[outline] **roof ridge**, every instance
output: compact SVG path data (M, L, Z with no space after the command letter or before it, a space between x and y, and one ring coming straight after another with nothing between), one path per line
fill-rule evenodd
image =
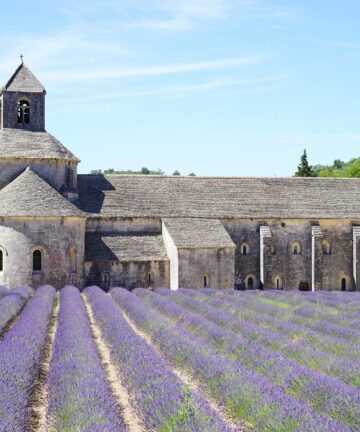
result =
M0 216L28 216L32 217L51 216L85 216L85 213L79 209L54 188L30 167L27 167L11 182L0 190Z
M2 91L10 91L16 92L20 91L34 93L42 93L46 91L43 85L27 66L22 62L17 68L10 78L2 88ZM20 76L22 71L24 71L23 76ZM16 88L11 88L13 86Z

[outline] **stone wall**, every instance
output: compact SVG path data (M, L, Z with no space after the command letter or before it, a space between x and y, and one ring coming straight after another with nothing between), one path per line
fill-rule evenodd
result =
M140 287L146 288L165 287L170 287L170 272L169 261L133 262L120 262L100 261L98 262L85 262L86 285L96 285L101 287L105 290L115 287L121 287L129 289ZM107 276L111 279L106 280Z
M58 191L65 185L71 189L76 189L77 185L77 163L62 160L42 159L0 159L0 189L2 188L12 181L19 175L29 166L39 175Z
M263 278L264 289L273 289L277 287L287 290L298 289L300 283L307 283L310 289L337 290L342 289L342 280L346 279L346 290L355 289L354 267L359 268L353 260L353 226L360 223L356 220L305 220L286 219L282 220L223 220L224 225L236 245L235 277L239 277L244 283L249 276L256 278L256 282ZM260 232L262 226L268 226L272 236L266 236L260 243ZM242 247L246 243L250 248L249 254L243 254ZM299 253L295 254L293 248L296 243ZM260 261L264 267L261 272ZM330 248L327 253L325 246ZM263 253L262 259L260 253L261 249ZM317 235L313 232L322 233ZM360 246L360 241L356 240ZM358 281L358 290L360 286Z
M179 287L179 255L178 250L172 238L164 223L162 226L162 231L164 242L170 262L170 286L171 290L177 290Z
M132 233L157 234L161 234L162 231L161 218L146 218L142 217L138 218L129 218L107 217L92 217L87 219L86 224L86 231L89 232L114 233L125 234Z
M0 218L0 247L3 253L3 271L0 271L0 284L10 287L14 287L25 284L37 287L47 283L60 288L70 283L82 287L84 282L83 272L84 254L85 220L80 218L71 217L67 218L57 218ZM33 272L33 252L36 248L42 251L42 271ZM76 248L76 260L72 264L70 256L71 247Z
M235 278L234 271L235 253L234 248L220 248L216 249L205 248L201 249L178 249L179 263L179 287L186 288L204 288L204 276L208 277L208 287L218 289L234 289L234 282Z

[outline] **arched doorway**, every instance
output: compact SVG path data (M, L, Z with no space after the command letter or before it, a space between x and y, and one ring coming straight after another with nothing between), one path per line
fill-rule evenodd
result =
M257 279L254 274L250 274L245 277L245 289L249 290L253 290L258 288L257 283Z
M341 291L346 291L347 285L347 283L346 278L342 278L341 281Z
M305 281L301 281L299 284L299 288L298 286L299 291L310 291L310 287L309 283Z

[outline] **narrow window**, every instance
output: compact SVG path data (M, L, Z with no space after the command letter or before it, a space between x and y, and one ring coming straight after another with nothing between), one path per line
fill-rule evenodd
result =
M292 249L292 253L295 255L301 254L301 246L299 242L295 242L294 244L293 242Z
M341 289L342 291L346 291L346 284L347 286L346 279L344 278L342 278L341 283Z
M33 271L41 271L42 269L42 255L40 250L35 250L33 253Z
M20 100L17 105L18 105L17 112L17 123L20 124L29 124L30 122L30 105L28 101L24 100Z
M209 279L208 275L204 275L203 280L204 288L210 287L209 286Z
M148 284L151 284L152 282L152 277L151 273L148 273Z
M243 243L241 246L241 254L244 255L250 255L250 247L247 243Z
M102 275L102 280L104 287L110 287L111 281L111 276L109 272L104 272Z
M330 243L326 240L325 239L322 243L322 251L324 255L330 255L331 253L331 247Z
M3 252L4 251L0 250L0 271L3 271Z
M70 270L72 273L76 273L77 271L77 251L76 247L71 247L70 250L69 255L70 253Z

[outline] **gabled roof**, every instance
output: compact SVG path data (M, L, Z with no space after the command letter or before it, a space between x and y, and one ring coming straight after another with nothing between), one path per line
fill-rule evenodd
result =
M224 227L219 220L215 219L180 218L165 218L163 222L174 242L177 248L216 248L231 247L235 248L235 245Z
M162 235L139 234L135 235L103 233L87 233L85 243L85 261L107 261L132 262L137 261L137 262L160 261L168 260L166 249L163 240Z
M79 159L64 146L55 138L50 134L46 132L36 132L5 128L0 130L0 158L26 158L57 159L62 159L79 162Z
M85 211L105 216L132 217L180 217L224 219L231 218L253 218L257 219L280 218L303 219L360 219L360 179L330 178L255 178L233 177L188 177L166 176L78 175L78 184L80 196L79 205Z
M22 62L16 70L12 76L2 89L4 91L16 92L37 93L42 93L46 91L39 81L31 71Z
M29 168L26 168L18 177L0 191L0 217L22 216L37 217L43 217L54 216L58 217L75 216L84 216L86 215L58 192L37 174Z

